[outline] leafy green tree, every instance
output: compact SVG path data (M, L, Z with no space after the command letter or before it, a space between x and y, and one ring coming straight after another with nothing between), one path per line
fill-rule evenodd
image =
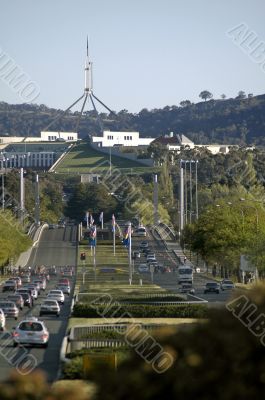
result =
M181 107L186 107L191 105L191 101L189 100L184 100L179 103Z
M246 97L246 96L245 92L241 90L241 91L238 92L238 96L235 98L242 100L240 99L245 99Z
M86 212L88 211L94 214L99 214L102 210L107 218L111 218L112 213L116 211L117 204L117 200L107 191L106 187L102 184L98 184L94 183L86 184L80 183L74 187L74 192L68 203L65 211L66 215L70 217L79 221L83 220Z
M204 100L206 101L207 100L212 98L213 97L212 93L206 90L202 91L199 95L199 97L200 97Z
M173 185L171 176L169 172L169 167L168 162L164 162L163 166L162 166L160 175L159 176L159 194L163 204L166 208L172 206L174 199L173 189Z

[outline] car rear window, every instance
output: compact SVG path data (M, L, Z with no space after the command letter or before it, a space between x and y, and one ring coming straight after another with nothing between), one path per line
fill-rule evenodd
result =
M41 323L28 321L26 322L22 322L19 327L20 330L27 331L32 331L39 332L43 330L43 327Z

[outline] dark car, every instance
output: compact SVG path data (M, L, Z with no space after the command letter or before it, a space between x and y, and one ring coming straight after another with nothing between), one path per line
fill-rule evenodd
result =
M215 293L219 293L220 291L220 285L216 282L207 282L205 286L204 293L206 293L204 294L213 292Z
M20 292L17 294L21 295L24 301L24 306L26 306L30 308L33 306L32 298L31 298L30 294L22 292L21 294Z
M3 292L8 291L16 291L17 287L17 282L14 280L8 280L5 282L4 283L2 287L2 290Z
M25 293L29 294L32 300L32 306L34 302L33 291L33 290L29 288L21 288L17 290L17 293L23 295L21 294Z

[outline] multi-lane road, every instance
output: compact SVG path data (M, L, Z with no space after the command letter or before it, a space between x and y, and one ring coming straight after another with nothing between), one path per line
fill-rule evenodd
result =
M36 347L24 347L12 348L12 342L8 338L14 326L27 315L39 316L40 305L49 289L54 289L60 277L59 273L56 277L52 275L45 292L41 292L32 309L25 308L20 312L18 321L7 318L5 337L1 333L0 340L0 381L5 380L9 375L12 368L17 368L19 357L24 355L26 351L30 356L32 360L36 360L37 367L45 372L49 381L55 380L57 376L59 368L59 356L61 343L65 333L70 312L71 300L71 296L66 295L66 299L65 303L62 307L60 317L52 316L42 316L41 319L45 321L50 333L50 338L48 348L44 349ZM65 228L59 229L45 229L41 237L38 247L33 249L28 265L32 267L42 265L49 266L56 265L57 267L69 265L76 266L77 236L77 231L75 226L66 226ZM0 292L0 299L6 298L8 294ZM73 286L74 277L70 278ZM12 351L12 358L10 356Z
M141 241L145 240L149 243L149 247L154 251L158 263L170 268L172 272L158 273L153 273L153 283L154 283L161 287L180 294L180 287L178 284L178 277L177 268L179 264L172 250L167 250L167 249L163 241L156 237L149 231L146 238L134 237L132 239L132 250L139 250ZM214 293L210 293L204 294L204 289L206 282L215 281L205 277L205 271L198 273L194 273L194 279L193 286L195 290L195 296L208 301L211 303L225 303L230 298L231 292L229 291L222 291L218 294ZM146 262L144 254L142 253L140 258L135 259L135 270L137 271L138 264ZM151 273L143 273L145 279L151 279Z
M41 319L45 320L50 333L50 338L49 345L47 349L25 347L12 349L12 340L8 340L8 336L11 338L12 327L16 326L17 322L22 319L27 315L39 316L40 304L47 295L42 292L32 309L24 308L20 313L18 321L7 319L5 336L0 333L0 381L5 380L9 375L11 370L18 365L16 362L25 351L36 360L37 367L45 372L49 381L55 380L58 374L60 361L59 356L61 344L66 331L68 319L70 314L71 296L67 297L59 318L52 316L43 316ZM64 228L58 229L45 229L41 236L38 246L33 248L28 265L32 267L43 265L48 266L56 266L59 273L59 266L71 265L75 267L77 258L77 227L68 225ZM173 251L167 250L163 241L156 239L149 231L147 239L149 243L149 247L153 249L159 262L173 269L179 265ZM207 300L210 302L225 302L229 297L229 293L225 292L218 294L204 294L203 289L207 280L202 273L194 274L194 285L196 292L196 296ZM177 267L175 272L157 273L153 275L153 279L154 283L164 288L174 292L179 292L179 287L177 281ZM55 288L56 284L59 279L59 275L52 276L45 293L50 289ZM132 238L133 249L138 249L143 238ZM136 260L135 271L139 263L145 263L145 257L141 253L141 258ZM0 300L6 298L8 294L2 293L0 288ZM150 272L144 277L151 280ZM72 279L72 289L74 282L74 276Z

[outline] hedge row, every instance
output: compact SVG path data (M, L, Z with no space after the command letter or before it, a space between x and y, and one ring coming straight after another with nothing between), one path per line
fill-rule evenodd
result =
M156 295L158 296L152 295L154 296L150 295L149 296L140 294L137 296L118 296L114 295L113 297L113 301L116 301L120 303L143 303L164 302L183 301L183 297L176 295ZM79 302L82 303L88 303L92 301L95 302L96 300L96 304L104 303L104 304L108 303L108 298L103 296L102 297L98 297L98 293L97 295L93 294L86 294L88 295L84 295L80 296Z
M204 318L208 317L208 309L206 305L193 305L189 304L185 305L156 305L130 304L126 305L124 304L116 306L111 306L97 305L93 307L88 304L78 303L74 305L73 314L74 317L87 318L96 318L103 315L106 318L127 316L126 314L136 318Z

